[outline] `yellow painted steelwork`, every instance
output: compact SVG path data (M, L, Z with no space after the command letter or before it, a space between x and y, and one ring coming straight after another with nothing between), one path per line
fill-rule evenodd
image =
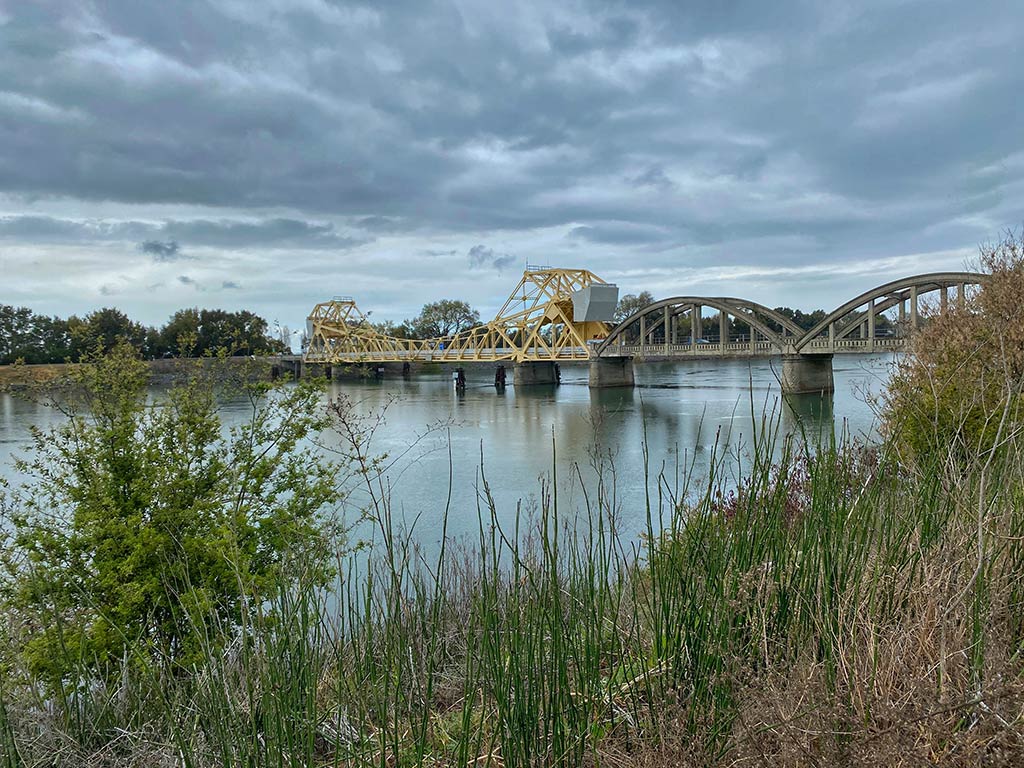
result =
M313 363L430 361L453 362L498 361L585 360L592 358L593 342L603 340L610 328L605 322L574 322L572 294L593 284L606 284L602 279L587 270L543 268L529 268L494 320L448 337L421 340L397 338L379 334L351 299L338 299L317 304L308 318L310 342L303 360Z

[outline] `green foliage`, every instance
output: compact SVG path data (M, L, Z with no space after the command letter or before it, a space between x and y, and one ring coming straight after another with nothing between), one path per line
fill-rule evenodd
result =
M904 457L917 462L951 458L950 469L1016 447L1016 438L1024 426L1024 283L1024 241L1011 232L998 243L981 247L981 266L990 275L978 294L941 312L926 312L926 325L912 337L912 354L905 359L890 387L886 402L885 421Z
M27 484L12 495L7 522L11 537L3 559L8 606L24 616L24 653L31 671L57 687L71 668L87 667L100 679L115 675L126 661L139 654L173 672L196 662L215 625L222 643L288 581L298 560L307 570L312 556L321 582L328 577L327 563L317 555L332 529L322 514L338 498L333 469L308 443L326 424L320 388L308 382L277 389L268 384L248 385L250 416L243 424L226 431L219 417L216 390L198 374L154 402L146 398L147 369L128 343L120 342L105 356L97 357L73 371L77 388L59 404L68 420L50 432L36 431L31 455L17 464Z
M104 353L109 352L120 342L127 342L136 349L145 351L147 337L146 328L139 323L132 321L126 314L115 308L104 308L91 313L81 320L76 318L69 322L69 330L76 349L92 351L99 347Z
M435 338L446 337L475 326L480 322L479 312L475 310L466 302L459 300L444 299L439 301L430 303L424 305L418 317L405 323L411 330L412 338Z
M466 301L445 299L436 302L425 304L417 317L398 323L387 320L369 324L376 332L391 337L405 339L422 339L447 337L480 324L480 316L478 311L473 309Z
M412 321L405 321L401 323L396 323L393 321L386 320L378 323L371 323L374 330L378 333L387 336L404 339L413 337L413 329L410 324Z
M148 327L132 320L116 308L103 308L81 318L76 316L65 319L36 314L29 308L0 305L0 365L12 363L20 359L29 364L75 362L98 347L107 353L124 340L147 358L216 355L223 351L230 355L246 355L287 352L287 345L282 341L271 337L266 320L247 310L233 312L194 308L178 310L162 329Z
M614 321L617 325L631 315L649 305L655 302L654 296L648 291L644 291L637 295L628 294L621 297L618 303L614 316Z
M66 321L59 318L34 314L29 308L0 305L0 364L11 364L19 359L30 364L52 362L62 362L76 353L69 330L70 321Z
M808 331L824 319L828 315L824 310L820 309L805 313L801 310L788 307L776 307L775 311L788 318L805 331ZM888 319L883 315L879 315L876 319L876 323L881 327L888 324ZM781 332L781 326L774 329Z
M253 354L270 351L276 352L285 351L280 341L269 338L267 321L247 310L232 312L193 308L178 310L159 333L160 347L175 356L199 356L217 354L223 349L228 355Z

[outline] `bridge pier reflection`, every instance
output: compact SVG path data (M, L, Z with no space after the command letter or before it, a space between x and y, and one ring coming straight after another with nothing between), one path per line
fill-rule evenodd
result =
M783 354L782 365L781 387L783 394L799 394L830 393L834 392L834 384L832 363L833 359L833 354Z

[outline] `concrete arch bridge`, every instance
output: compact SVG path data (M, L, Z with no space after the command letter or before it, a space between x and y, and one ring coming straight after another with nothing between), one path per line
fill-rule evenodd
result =
M733 297L677 296L656 301L616 324L611 322L617 305L618 289L587 270L528 268L494 320L441 339L400 339L379 333L349 297L316 304L308 319L307 332L310 342L302 361L306 366L422 362L513 364L515 385L556 382L558 362L589 361L591 387L633 385L633 361L720 357L782 357L782 389L788 393L832 391L832 355L898 350L922 320L922 300L929 311L946 312L952 302L963 305L970 289L983 283L986 275L968 272L940 272L917 275L886 283L850 299L805 330L790 318L756 302Z

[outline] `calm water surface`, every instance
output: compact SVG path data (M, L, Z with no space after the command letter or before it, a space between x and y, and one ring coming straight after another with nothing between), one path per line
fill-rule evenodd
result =
M491 366L469 367L467 392L455 394L449 374L365 382L333 382L331 394L351 397L360 412L371 413L386 407L385 421L375 435L370 452L401 455L390 474L394 513L413 527L413 536L429 551L436 547L449 486L449 445L453 483L448 532L455 536L472 536L478 531L478 492L482 455L485 473L503 523L510 523L521 500L527 509L540 496L542 479L554 477L563 511L580 507L582 498L573 464L578 464L586 481L593 483L591 459L596 447L614 457L620 532L635 537L646 528L645 486L656 492L656 480L645 483L643 449L645 431L653 476L663 469L670 483L691 464L696 478L705 476L716 443L741 456L764 412L774 413L782 432L800 429L814 436L843 430L871 439L876 426L870 399L882 392L894 361L893 355L847 356L834 358L836 392L832 398L808 396L782 401L778 388L779 360L709 360L636 366L636 389L589 390L586 366L562 367L562 385L495 392ZM19 481L10 459L29 447L29 427L55 425L60 417L49 409L6 394L0 396L0 475L15 483ZM223 408L227 423L244 417L242 402L227 402ZM366 499L355 491L347 515ZM338 445L338 437L328 433L322 437L327 446Z

